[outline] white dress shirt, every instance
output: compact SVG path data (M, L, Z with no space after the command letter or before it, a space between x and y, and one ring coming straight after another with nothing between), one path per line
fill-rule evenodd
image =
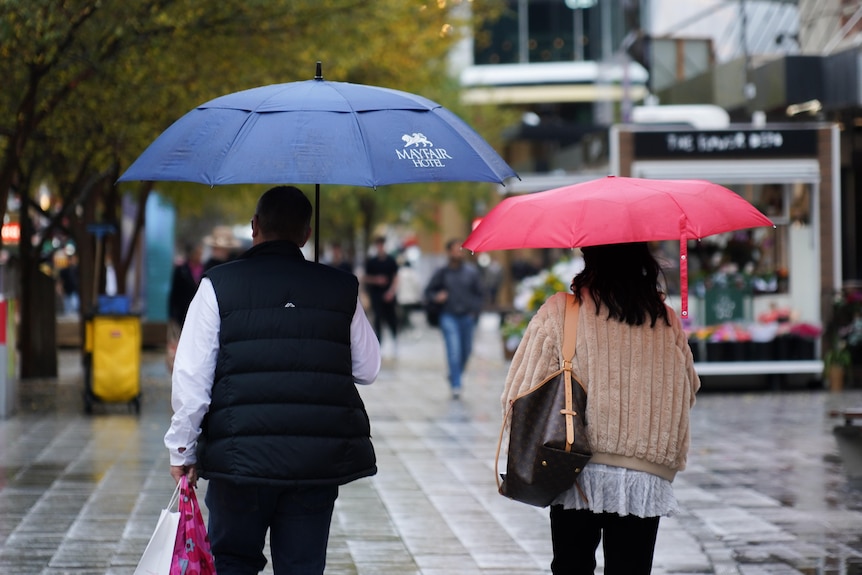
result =
M196 464L196 443L201 431L201 423L209 408L219 346L220 317L217 299L211 281L204 277L190 305L178 344L172 377L172 406L174 413L164 441L170 453L170 465L175 466ZM381 362L379 342L359 300L351 323L350 332L353 377L357 384L371 384L379 373Z

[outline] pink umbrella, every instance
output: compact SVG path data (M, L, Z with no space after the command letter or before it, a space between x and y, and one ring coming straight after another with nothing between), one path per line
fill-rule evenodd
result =
M505 198L485 216L463 244L464 248L474 252L507 249L538 248L570 248L619 243L668 240L680 240L681 313L684 318L688 316L687 259L687 240L742 229L774 225L768 218L738 194L728 188L703 180L659 180L609 176L604 178L536 193Z

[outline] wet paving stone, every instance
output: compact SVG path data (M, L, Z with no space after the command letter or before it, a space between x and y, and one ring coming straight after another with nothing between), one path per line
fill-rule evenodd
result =
M336 505L328 553L327 575L542 575L550 573L550 533L546 510L515 503L497 495L493 461L500 425L499 396L508 365L502 358L496 323L482 320L461 401L449 399L440 331L424 331L401 342L398 359L386 359L378 382L360 390L369 411L380 473L343 487ZM839 395L816 391L701 392L692 415L693 435L688 469L677 476L674 486L682 508L678 516L661 520L653 573L657 575L862 575L862 488L848 482L827 412L839 405L862 405L862 389L849 389ZM61 352L61 378L24 383L18 414L0 422L0 575L131 575L173 487L162 439L170 418L169 385L161 353L145 352L142 367L144 396L140 415L130 414L126 405L98 405L88 417L82 410L79 356Z

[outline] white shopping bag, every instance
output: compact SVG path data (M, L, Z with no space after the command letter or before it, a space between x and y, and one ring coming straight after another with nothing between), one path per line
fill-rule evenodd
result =
M170 575L171 564L180 517L178 507L179 483L167 507L162 510L154 531L133 575Z

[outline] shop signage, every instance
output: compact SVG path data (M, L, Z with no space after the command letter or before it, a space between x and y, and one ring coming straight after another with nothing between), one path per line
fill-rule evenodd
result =
M657 158L712 158L743 157L747 158L817 156L817 130L763 129L749 129L706 131L691 130L634 132L634 155L636 159Z
M10 222L2 225L0 229L0 236L3 244L18 244L20 240L20 224L17 222Z
M743 320L745 316L744 297L743 292L737 289L729 288L718 288L714 287L706 291L705 301L706 311L706 325L716 325L728 322Z

